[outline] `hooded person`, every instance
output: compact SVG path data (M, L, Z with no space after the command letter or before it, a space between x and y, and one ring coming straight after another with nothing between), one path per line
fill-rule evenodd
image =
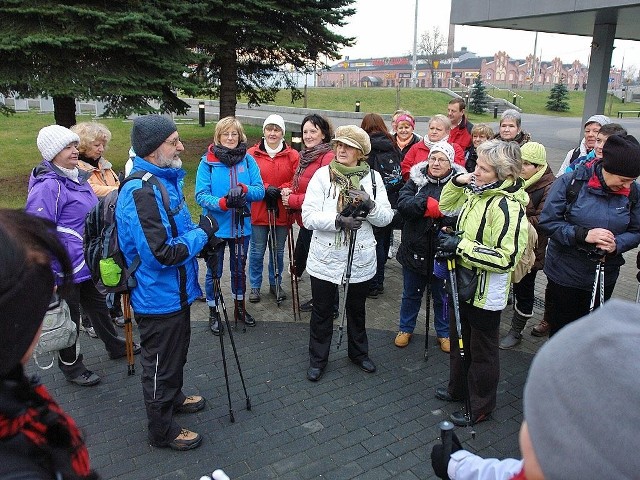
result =
M453 146L445 141L436 142L431 148L428 159L413 166L410 171L409 181L399 190L398 209L404 220L401 241L396 257L402 266L403 288L398 331L394 343L399 348L406 347L411 340L425 292L433 297L434 326L438 343L442 351L448 353L450 349L449 322L447 314L447 299L443 280L433 275L434 256L436 252L438 235L442 227L454 225L455 219L444 217L439 208L440 195L446 183L457 174L465 173L464 169L455 163L455 152Z
M305 227L313 231L307 264L307 270L311 278L312 308L310 327L308 381L318 381L323 374L327 365L332 336L334 297L348 270L350 281L343 300L347 320L348 358L367 373L375 373L376 367L369 357L367 336L365 326L365 303L369 287L369 280L376 274L376 249L372 226L383 227L391 222L393 214L380 174L370 168L365 159L371 148L369 135L360 127L352 125L338 127L332 142L335 156L329 165L319 168L309 182L302 208L302 219Z
M72 418L63 411L37 377L27 377L24 369L37 343L43 319L51 301L56 281L51 266L53 261L61 283L57 292L65 292L72 275L72 266L64 247L57 237L55 225L48 221L17 210L0 210L0 322L0 441L0 477L39 479L63 478L94 479L98 476L91 471L88 452L81 433Z
M640 460L635 450L637 432L640 427L640 417L632 414L625 416L625 422L616 422L611 417L611 412L633 412L640 399L640 384L637 380L637 366L640 362L640 350L636 347L640 341L640 305L619 299L613 299L579 321L568 326L542 346L533 360L524 389L524 418L520 431L520 447L523 459L484 459L463 449L458 439L454 438L453 452L449 458L441 444L434 446L431 453L432 465L437 476L442 479L473 480L548 480L552 479L577 480L610 478L631 480L637 478L640 467Z
M548 281L546 295L551 300L546 306L551 335L569 323L585 315L600 304L600 295L592 295L596 286L599 290L599 279L594 280L597 269L604 271L604 300L609 299L616 284L620 269L625 262L623 254L640 245L640 206L638 202L638 186L635 181L640 174L640 145L632 135L611 135L603 147L603 158L578 166L573 173L560 176L552 186L540 217L539 230L549 237L544 268Z
M590 160L595 157L595 147L597 135L602 126L612 123L611 119L604 115L597 114L588 118L584 125L584 135L578 147L569 151L561 165L557 171L556 177L566 173L569 166L577 161L585 161Z

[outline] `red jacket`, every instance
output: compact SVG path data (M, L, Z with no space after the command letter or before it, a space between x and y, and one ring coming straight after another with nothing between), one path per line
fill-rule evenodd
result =
M261 177L263 181L265 190L270 186L274 186L278 188L291 187L291 183L299 162L299 153L284 143L284 148L272 158L269 155L264 149L264 139L261 142L249 148L248 153L254 157L259 168ZM252 225L260 225L264 226L268 225L268 217L265 199L257 202L253 202L251 208L251 221ZM277 212L276 225L281 226L288 226L286 210L280 198L277 204Z
M317 159L304 170L298 181L298 187L289 197L289 207L294 213L294 218L297 223L302 226L301 210L304 200L307 187L314 173L321 167L329 164L334 157L334 151L328 151Z
M413 145L407 153L401 163L401 172L404 180L409 181L409 173L412 166L423 161L427 160L430 150L425 144L423 140ZM465 159L464 150L457 143L453 143L450 137L448 141L453 147L455 153L454 162L464 168L465 164Z
M471 128L472 130L473 126L466 118L467 117L463 115L462 119L459 125L454 127L450 130L449 137L449 142L458 144L464 150L468 148L472 143Z

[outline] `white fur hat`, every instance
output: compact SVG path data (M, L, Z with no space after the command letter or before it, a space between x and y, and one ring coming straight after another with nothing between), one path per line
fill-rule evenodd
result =
M80 139L78 135L69 129L59 125L51 125L41 129L37 137L37 146L44 160L50 161L68 145L74 142L79 143Z

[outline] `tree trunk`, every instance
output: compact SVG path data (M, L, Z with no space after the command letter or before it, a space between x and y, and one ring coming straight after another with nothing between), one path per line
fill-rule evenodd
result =
M228 116L234 116L236 111L237 99L237 90L238 92L237 81L238 77L237 70L237 56L235 51L232 47L223 48L224 52L220 59L220 110L219 115L221 119Z
M53 96L54 112L54 117L56 124L69 128L76 124L76 114L75 116L76 109L75 100L73 97L61 96Z

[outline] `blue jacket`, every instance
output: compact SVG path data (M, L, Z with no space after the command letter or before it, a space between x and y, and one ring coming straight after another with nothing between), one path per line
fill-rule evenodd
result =
M586 166L580 165L575 172L576 180L583 182L575 201L568 207L566 199L567 186L575 174L567 173L557 178L550 190L539 220L539 229L549 237L544 268L545 274L554 282L567 287L592 290L597 263L588 257L588 251L593 249L593 245L576 241L576 232L580 227L588 229L599 228L609 229L615 236L617 248L615 253L607 255L604 265L605 269L605 284L610 285L616 282L620 266L624 264L623 253L634 248L640 244L640 204L636 203L631 211L628 196L608 192L599 187L589 186L588 182L594 174L595 165ZM631 188L639 188L636 184Z
M143 170L153 174L163 183L169 195L171 210L181 206L173 217L177 232L172 232L169 216L163 204L161 192L150 184L143 185L143 181L136 179L128 181L122 188L119 194L116 209L119 245L129 266L138 254L141 261L134 274L137 284L131 293L132 306L137 314L155 315L173 313L187 307L202 294L198 281L198 266L196 256L208 241L206 232L193 223L184 198L181 186L185 173L184 169L161 168L139 157L135 157L132 172Z
M217 220L219 229L215 235L219 238L233 238L240 234L250 237L251 231L251 215L244 217L240 231L236 231L231 222L236 209L227 209L225 197L230 189L240 184L246 194L247 206L250 213L251 207L251 202L263 200L265 191L259 168L255 160L250 154L246 154L243 160L230 168L219 161L213 152L212 144L205 155L203 155L196 174L195 197L196 201L203 209L203 215L211 215Z

